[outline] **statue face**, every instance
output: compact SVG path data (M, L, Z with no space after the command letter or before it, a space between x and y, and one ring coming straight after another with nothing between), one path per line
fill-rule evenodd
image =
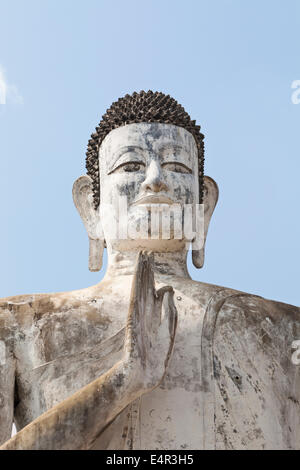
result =
M100 205L101 223L107 244L113 243L119 245L115 248L122 248L123 244L128 247L161 250L176 250L183 241L175 240L171 236L169 240L155 240L151 239L114 241L115 237L112 231L112 218L118 219L123 215L119 213L120 197L126 197L128 209L129 225L135 224L139 226L145 222L146 214L150 207L166 207L166 205L180 204L182 206L188 204L195 204L199 201L198 190L198 153L196 144L192 134L182 128L173 125L157 123L139 123L126 125L110 132L101 144L99 151L100 185L101 200ZM109 211L101 211L105 207L110 207Z

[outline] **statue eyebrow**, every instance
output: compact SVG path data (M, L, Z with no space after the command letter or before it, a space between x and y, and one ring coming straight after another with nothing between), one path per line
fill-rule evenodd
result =
M132 152L137 152L141 153L143 157L145 153L146 149L141 148L143 147L132 145L128 145L130 146L124 146L117 150L113 156L113 158L111 164L109 164L109 172L111 172L116 166L118 161L124 154ZM135 158L136 162L137 161L139 159Z
M133 151L139 151L143 153L143 155L146 150L139 146L131 145L127 145L129 146L120 147L122 148L118 149L114 155L115 159L116 162L118 158L119 158L125 153Z

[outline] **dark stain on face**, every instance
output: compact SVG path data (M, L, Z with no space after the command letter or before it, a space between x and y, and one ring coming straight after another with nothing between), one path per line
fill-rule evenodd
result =
M147 142L148 142L149 136L151 139L158 140L163 134L163 128L156 123L152 123L149 128L149 129L145 134Z
M176 196L176 199L183 201L184 203L188 203L191 202L192 199L189 198L193 195L192 194L189 189L181 186L178 186L180 187L174 189L174 192Z
M178 201L182 201L186 204L190 204L193 202L194 198L194 193L190 188L181 186L177 186L174 190L175 200Z
M132 181L132 182L120 185L121 184L117 184L117 189L120 195L123 196L128 196L128 197L136 193L136 187L138 183L137 181Z
M189 188L186 188L186 196L188 200L192 200L193 193L192 192Z
M181 200L182 195L182 191L180 186L174 189L174 193L176 198L176 200Z

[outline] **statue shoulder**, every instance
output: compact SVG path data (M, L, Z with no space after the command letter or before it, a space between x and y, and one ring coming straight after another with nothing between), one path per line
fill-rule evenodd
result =
M215 297L222 297L220 308L220 314L222 311L222 318L225 320L237 315L239 313L243 313L247 318L249 322L257 323L263 321L271 322L275 324L281 324L282 326L288 323L300 323L300 308L296 306L250 294L242 292L228 290L224 289L211 298L211 302L213 302Z
M42 318L43 316L78 310L87 304L97 302L97 295L95 295L93 288L85 288L87 289L76 290L68 292L29 294L13 296L0 299L0 320L12 323L16 325L28 325L33 322Z
M236 344L237 349L241 348L244 350L249 349L249 355L276 356L278 361L284 363L284 370L288 371L292 367L291 360L293 349L293 345L300 340L300 309L299 307L249 294L237 291L227 292L224 290L217 293L211 298L206 311L206 330L210 332L209 336L214 338L215 344L220 343L229 345Z
M3 344L13 340L17 326L11 300L15 298L11 297L6 298L0 299L0 349Z
M181 284L182 291L189 293L189 297L198 305L202 307L204 311L204 334L211 338L221 330L228 328L240 337L247 335L251 331L253 331L253 335L267 337L265 333L266 329L269 335L279 338L288 345L295 340L300 340L300 307L277 301L266 299L262 297L233 289L215 285L202 283L195 281L188 281L186 286Z
M300 321L300 307L264 298L260 296L217 285L203 283L198 281L190 280L180 283L181 291L188 292L190 297L198 303L203 306L205 310L212 312L214 311L217 315L221 313L224 320L229 319L239 311L249 314L249 319L253 316L257 321L261 318L269 317L271 320L283 322L288 321ZM173 286L178 288L179 286Z

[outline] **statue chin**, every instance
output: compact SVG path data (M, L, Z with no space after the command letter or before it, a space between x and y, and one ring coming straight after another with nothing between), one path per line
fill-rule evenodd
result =
M156 218L154 214L159 214L162 209L158 203L152 214L144 207L135 207L131 209L127 215L118 220L116 215L117 213L112 205L110 212L102 213L102 223L104 236L108 250L125 252L132 251L141 251L143 250L161 253L166 253L184 251L188 251L191 239L197 234L191 233L185 233L182 219L177 219L171 212L164 223L161 218Z
M117 240L113 240L107 243L107 247L109 251L119 251L123 252L136 251L149 251L160 253L180 252L184 250L189 246L189 242L185 240L169 239L152 239L135 239Z

